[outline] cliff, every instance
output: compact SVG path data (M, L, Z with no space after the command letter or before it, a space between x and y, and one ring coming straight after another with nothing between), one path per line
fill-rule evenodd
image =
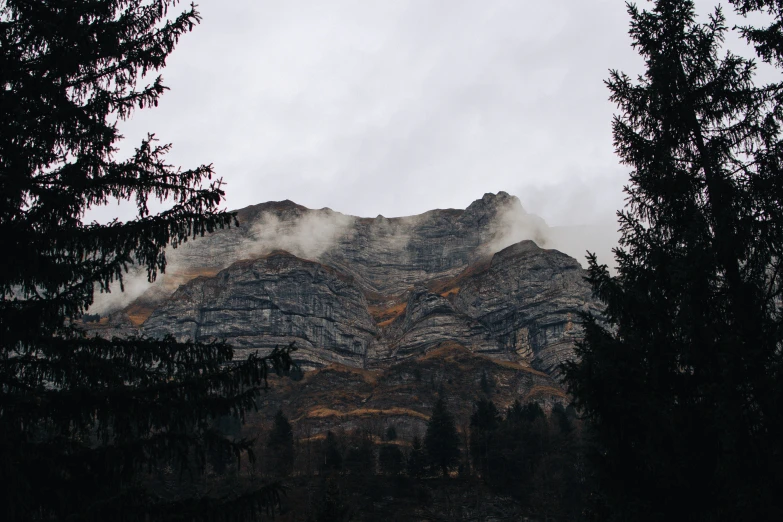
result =
M507 399L528 397L533 388L557 390L557 364L573 356L573 345L581 336L576 314L597 308L578 261L546 245L548 229L542 219L524 212L518 199L502 192L483 196L465 209L432 210L421 215L397 218L354 218L327 209L311 210L289 201L265 203L238 210L239 226L191 241L167 253L170 265L166 274L133 303L91 328L102 334L141 333L155 337L170 333L181 339L224 339L235 345L237 358L293 343L298 349L295 356L305 370L319 370L306 380L312 384L339 367L386 376L399 375L403 368L419 364L444 346L458 346L465 351L463 366L489 370L491 379L528 383L511 388ZM358 398L353 410L380 410L397 407L387 401L369 408ZM504 372L518 373L518 377L498 377ZM314 413L302 407L302 419ZM377 390L369 395L384 397L386 392ZM427 400L417 412L426 414ZM497 361L486 367L485 360Z

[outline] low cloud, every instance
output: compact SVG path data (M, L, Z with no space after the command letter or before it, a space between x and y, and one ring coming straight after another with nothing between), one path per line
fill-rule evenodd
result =
M247 237L232 243L230 234L224 237L227 243L210 245L216 238L200 238L186 243L175 249L168 247L166 253L167 261L166 274L160 274L154 283L148 283L146 269L133 265L123 279L125 291L121 291L119 283L111 284L109 292L102 292L96 287L93 304L88 312L104 315L122 309L154 287L155 292L146 296L153 300L169 294L181 284L198 275L209 275L239 260L261 256L276 250L284 250L304 259L316 260L336 246L341 239L351 238L355 218L327 209L309 211L301 216L285 219L271 213L264 213L252 227Z
M147 295L151 298L167 295L190 278L219 270L238 260L262 256L277 250L284 250L303 259L318 260L354 235L356 218L327 209L306 211L303 215L289 216L266 212L253 224L246 236L222 236L227 241L221 245L209 245L210 237L183 244L177 249L167 249L168 266L165 274L160 274L156 283L148 283L145 268L134 266L124 278L125 292L121 291L118 283L113 284L110 292L101 293L96 289L95 298L89 312L105 315L125 307L154 286L157 293ZM512 198L495 216L490 232L490 239L484 247L485 254L493 254L511 245L524 240L533 240L539 247L558 250L574 258L586 269L586 251L596 252L599 263L607 264L613 274L614 258L611 249L616 246L619 236L616 223L610 220L590 225L550 227L539 215L526 212L517 198ZM372 222L370 239L377 243L372 247L396 255L400 263L406 263L408 242L420 216L387 219L380 217ZM209 267L203 274L194 268Z
M611 250L618 245L619 235L618 226L615 221L607 219L589 225L549 226L541 217L526 212L520 204L509 204L497 214L492 232L493 238L485 247L487 253L494 253L522 240L532 240L541 248L558 250L576 259L583 267L587 268L586 256L588 251L597 255L599 264L607 264L611 274L616 273L614 266L614 256Z
M583 267L587 268L586 256L588 251L596 254L598 263L607 265L611 274L616 274L614 256L612 249L618 246L619 237L618 224L610 221L606 221L598 224L555 227L551 227L548 232L549 236L549 248L553 248L574 257Z
M134 265L129 268L128 273L123 276L123 285L116 281L110 285L109 291L101 292L97 284L94 291L94 300L87 313L105 315L123 308L139 297L148 289L153 285L148 281L146 268Z
M538 216L527 213L515 197L503 208L498 211L491 230L492 239L485 247L486 253L492 254L523 240L532 240L540 247L547 248L549 242L548 225Z
M353 231L352 226L355 218L325 209L317 211L311 211L296 219L280 219L277 215L270 213L264 213L258 222L253 225L250 235L250 239L242 245L240 254L244 257L252 257L267 254L275 250L285 250L298 257L315 260L336 246L340 240L350 236Z

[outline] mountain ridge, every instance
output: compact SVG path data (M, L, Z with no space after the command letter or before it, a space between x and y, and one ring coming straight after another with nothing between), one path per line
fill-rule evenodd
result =
M533 239L545 237L547 226L540 218L524 211L518 198L503 192L486 194L464 209L436 209L415 216L362 218L340 214L327 208L312 210L289 200L252 205L236 211L241 226L196 239L169 252L170 271L126 308L112 315L109 322L96 329L104 334L141 333L157 337L172 333L176 338L202 340L227 339L241 358L250 350L266 352L279 345L296 344L298 359L305 369L316 369L335 363L360 368L376 368L421 355L444 342L458 343L477 353L526 365L554 375L560 362L570 358L581 331L574 321L579 311L597 310L579 262L558 251L539 247Z

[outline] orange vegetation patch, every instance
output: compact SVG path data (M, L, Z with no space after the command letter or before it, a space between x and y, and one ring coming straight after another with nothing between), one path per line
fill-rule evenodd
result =
M405 312L408 303L399 303L392 306L369 306L368 309L372 317L376 322L378 326L383 327L387 326Z
M469 357L478 358L495 365L512 370L524 372L544 377L549 375L520 362L497 359L485 354L472 352L470 349L458 343L451 341L447 341L439 345L435 348L429 351L422 357L417 360L442 359L451 360L460 355Z
M441 296L446 298L452 295L454 295L458 294L460 289L459 287L456 287L440 293Z
M540 386L534 386L526 396L524 400L529 400L537 397L546 396L553 396L562 398L566 398L566 393L561 389L555 387L539 385Z
M485 357L496 365L511 369L522 371L533 374L546 377L549 375L546 373L535 369L528 365L520 363L521 362L494 359L490 357L484 356Z
M332 371L340 373L348 373L360 376L367 384L376 384L380 370L368 370L361 368L357 368L344 365L337 363L332 363L325 367L309 372L311 376L328 371Z
M326 433L319 433L312 436L297 439L299 443L304 443L321 441L326 439Z
M428 416L420 412L410 409L398 407L394 407L385 409L361 408L343 412L325 407L318 407L308 411L300 419L296 419L297 421L303 418L322 418L335 417L339 418L360 417L395 416L403 416L416 417L425 420L429 420Z
M214 267L194 267L170 272L166 274L163 279L163 286L172 291L184 284L198 277L214 277L220 270Z
M420 360L426 360L436 358L445 358L449 355L455 355L459 353L472 353L464 345L451 341L447 341L440 344L435 348L427 352Z
M149 307L139 304L131 304L126 310L127 316L131 322L135 326L139 326L145 322L149 318L153 311L153 307Z
M468 266L459 274L455 277L448 279L442 279L430 281L427 285L428 290L434 293L437 293L445 297L448 295L454 295L459 292L461 283L470 278L485 271L490 267L492 258L488 257L480 260Z

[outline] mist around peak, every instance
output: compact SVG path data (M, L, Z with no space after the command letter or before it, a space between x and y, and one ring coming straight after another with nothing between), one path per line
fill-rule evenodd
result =
M294 219L283 219L277 214L270 212L263 213L258 221L251 225L250 234L234 257L241 258L249 258L265 255L276 250L285 250L298 257L311 260L317 260L324 254L336 246L341 239L350 239L353 234L353 225L356 218L326 209L315 211L309 211Z
M211 275L239 260L260 257L277 250L283 250L303 259L324 262L329 258L342 257L340 249L347 248L358 252L370 248L384 259L399 266L408 264L423 245L419 229L442 221L474 230L481 239L476 251L481 256L490 256L521 241L532 240L541 248L558 250L574 258L586 269L586 251L597 253L599 262L607 264L612 268L614 258L611 249L616 246L619 235L614 224L550 227L540 216L525 211L518 197L502 191L497 193L487 193L464 209L433 210L414 216L387 218L380 215L374 218L359 218L328 209L309 209L290 201L264 203L241 211L240 227L193 240L166 251L167 269L155 283L148 283L146 270L133 266L124 277L124 292L116 282L107 293L97 291L90 312L104 315L123 308L153 288L151 296L169 295L180 285L199 275ZM358 234L371 243L356 243Z
M529 213L524 209L519 199L504 192L496 194L487 194L470 207L479 204L494 206L495 212L490 229L491 240L484 247L485 254L491 255L521 241L532 240L541 248L558 250L576 259L583 268L587 268L586 256L588 251L596 254L599 263L608 265L611 273L615 273L613 248L617 247L620 236L617 223L610 220L590 224L563 226L549 226L544 219L535 214Z

